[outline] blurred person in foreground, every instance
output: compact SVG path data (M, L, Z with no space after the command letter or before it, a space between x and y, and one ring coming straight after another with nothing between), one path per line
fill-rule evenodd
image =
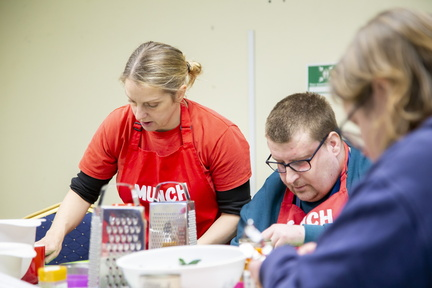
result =
M326 227L335 220L348 199L351 188L356 181L363 176L365 172L370 165L370 161L358 150L351 147L340 137L334 111L325 97L315 93L307 92L293 94L284 98L276 104L267 118L265 132L270 153L266 163L274 172L268 177L263 186L254 196L252 200L242 208L236 236L230 243L237 246L241 240L248 219L252 219L256 228L262 232L263 239L269 239L275 247L288 244L298 246L306 242L316 241Z
M194 61L188 61L180 50L167 44L151 41L141 44L131 55L120 78L123 83L128 104L114 110L103 122L96 132L79 164L80 172L71 182L70 188L61 205L50 229L39 243L46 246L47 262L55 258L60 252L64 236L77 226L85 214L90 205L98 199L101 188L115 175L117 182L133 184L149 218L149 203L155 201L179 201L183 200L182 190L170 191L155 195L155 188L159 182L172 181L187 183L191 199L195 201L198 244L226 244L234 237L241 207L250 200L249 179L251 175L249 145L238 127L232 122L216 112L194 101L186 99L186 90L191 87L202 70L201 64ZM125 203L132 203L131 191L119 191L120 196Z
M262 262L254 261L250 268L255 279L260 279L263 287L363 287L432 287L432 176L432 14L403 8L396 8L380 13L361 28L339 62L331 73L332 94L341 99L347 114L347 119L358 125L361 137L355 141L375 163L353 190L350 199L339 217L323 234L316 245L316 249L308 249L306 254L302 247L299 254L294 248L287 246L277 248ZM355 136L352 131L345 134L348 138ZM343 135L346 122L340 126Z

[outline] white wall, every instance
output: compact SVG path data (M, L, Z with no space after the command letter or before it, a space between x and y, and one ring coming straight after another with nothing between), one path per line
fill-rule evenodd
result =
M77 165L93 133L105 116L114 108L126 102L122 86L117 80L129 55L140 43L151 40L165 42L181 49L189 59L201 62L205 71L187 96L214 109L236 122L248 138L249 133L248 114L248 31L255 30L256 46L256 156L256 184L258 189L271 171L264 164L268 151L263 135L266 116L278 100L292 93L306 91L306 66L311 64L336 62L357 28L378 11L392 6L405 6L432 11L432 2L428 0L365 0L361 1L343 0L285 0L221 0L214 1L192 0L124 0L0 0L0 196L0 218L19 218L62 200L72 178L78 171Z

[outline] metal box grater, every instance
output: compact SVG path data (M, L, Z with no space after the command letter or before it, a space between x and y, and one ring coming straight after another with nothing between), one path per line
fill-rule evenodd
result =
M182 191L185 195L186 201L167 201L150 203L149 209L149 249L171 246L188 245L197 245L196 217L195 212L195 203L191 200L185 183L171 182L164 182L156 185L156 195L159 195L161 185L174 184L182 187Z
M89 280L88 287L94 288L99 287L129 287L120 268L115 264L118 258L127 254L145 249L145 228L144 207L138 206L139 201L131 184L117 183L116 186L122 186L123 189L127 188L130 189L133 196L135 206L102 206L101 204L106 186L102 191L98 206L94 208L92 220L89 259Z

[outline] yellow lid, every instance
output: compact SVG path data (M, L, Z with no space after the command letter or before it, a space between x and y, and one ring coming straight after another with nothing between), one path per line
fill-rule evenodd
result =
M39 281L44 282L53 282L65 280L67 279L67 268L66 266L54 265L48 265L44 267L39 267L38 272Z

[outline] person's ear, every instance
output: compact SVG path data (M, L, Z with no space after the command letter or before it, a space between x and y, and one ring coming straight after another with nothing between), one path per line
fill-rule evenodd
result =
M176 100L177 102L181 102L185 96L185 92L186 94L187 86L185 85L183 85L177 90L176 95Z
M327 145L329 148L331 153L338 155L342 150L343 152L342 148L343 142L340 136L337 132L333 131L331 131L327 139Z

